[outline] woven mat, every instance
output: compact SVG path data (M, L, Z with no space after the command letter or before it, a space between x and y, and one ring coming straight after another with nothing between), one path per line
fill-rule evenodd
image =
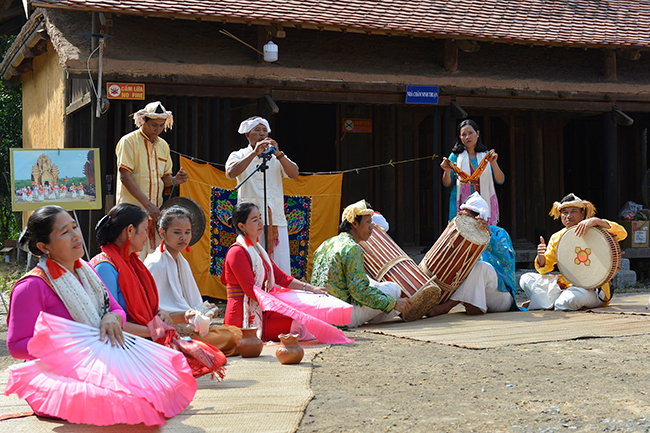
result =
M598 308L591 310L595 313L616 314L639 315L643 315L650 316L650 311L645 309L649 301L649 293L642 293L640 294L615 294L610 305L604 308Z
M238 357L228 358L225 381L217 382L205 377L198 379L198 391L192 403L181 413L168 421L162 428L154 427L122 425L103 427L71 424L63 421L39 419L35 416L0 421L0 431L16 433L65 432L96 432L107 433L130 432L181 432L185 433L212 432L293 432L297 430L307 404L313 397L310 385L313 358L328 346L320 345L304 345L305 355L301 363L296 365L281 365L274 356L277 345L266 345L260 357L245 359ZM0 414L16 413L30 410L29 406L15 395L8 396L0 395ZM0 389L4 391L8 378L8 371L0 372Z
M446 315L410 322L393 322L359 328L365 332L370 332L473 349L483 349L505 346L593 337L611 337L650 334L650 318L636 315L595 314L591 312L575 312L543 311L492 313L480 316L468 316L462 310L454 310Z

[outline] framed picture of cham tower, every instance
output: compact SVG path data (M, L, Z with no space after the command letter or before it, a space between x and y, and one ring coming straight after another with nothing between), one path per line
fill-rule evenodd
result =
M45 205L56 204L68 210L85 209L98 209L102 208L101 195L99 149L11 149L12 211L34 210Z

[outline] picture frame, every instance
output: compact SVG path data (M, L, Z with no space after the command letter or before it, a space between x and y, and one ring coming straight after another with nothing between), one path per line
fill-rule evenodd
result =
M81 210L102 209L102 203L100 157L99 149L81 148L66 148L62 149L11 149L10 155L12 199L12 211L27 211L34 210L47 205L58 205L67 210Z

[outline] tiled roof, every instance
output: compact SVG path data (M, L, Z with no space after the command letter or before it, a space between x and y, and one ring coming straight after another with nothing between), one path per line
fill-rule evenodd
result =
M362 0L340 1L276 0L272 1L238 0L203 1L199 0L172 1L168 0L32 0L32 6L144 15L152 17L171 17L257 24L277 23L287 25L301 25L305 28L320 28L326 30L341 30L437 37L454 37L495 40L504 42L583 46L611 46L650 47L650 0L427 0L423 1L401 0Z

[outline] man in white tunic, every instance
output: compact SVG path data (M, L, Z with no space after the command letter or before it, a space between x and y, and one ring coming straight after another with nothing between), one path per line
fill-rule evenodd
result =
M498 275L491 264L485 261L478 261L464 281L450 297L446 302L435 306L429 311L428 316L435 316L448 313L454 307L459 304L463 304L467 314L478 315L493 312L502 312L509 311L513 302L512 294L508 291L499 291ZM464 215L476 218L480 222L488 228L489 209L486 202L478 193L474 193L461 205L459 215Z
M267 120L260 117L252 117L242 122L238 132L245 135L249 143L247 147L231 153L226 163L226 176L230 179L236 179L239 184L248 177L259 165L262 161L260 154L272 146L276 149L268 163L266 191L269 222L269 235L267 251L277 266L290 276L291 270L287 222L284 211L284 195L282 181L282 177L297 178L299 174L298 166L292 161L280 150L277 142L268 136L271 130L270 126ZM264 180L262 171L257 171L238 191L238 203L245 202L254 202L260 210L266 224L266 216L264 210ZM259 240L261 245L265 245L265 239L262 235Z

